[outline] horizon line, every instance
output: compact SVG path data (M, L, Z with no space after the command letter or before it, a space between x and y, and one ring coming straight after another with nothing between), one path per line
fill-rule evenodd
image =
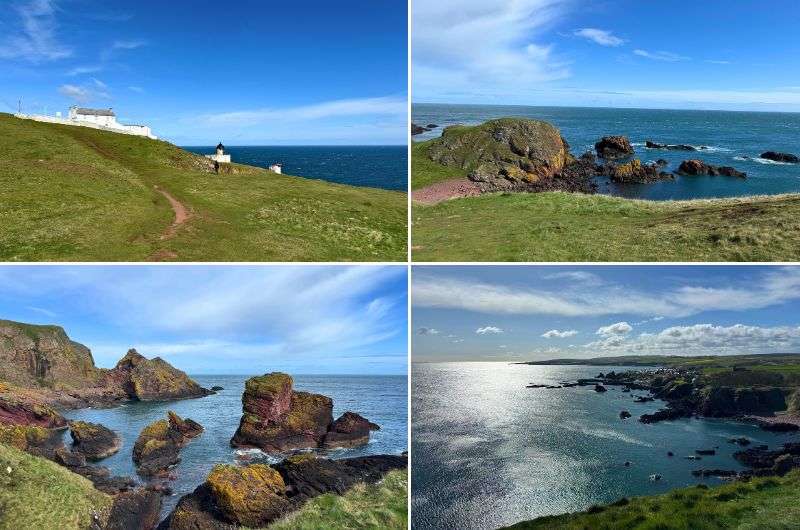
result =
M425 102L411 102L412 110L414 105L440 105L463 106L504 107L552 108L589 109L630 110L680 111L687 112L733 112L752 113L775 114L800 114L800 110L793 111L787 110L783 111L773 110L754 110L732 109L690 108L639 107L633 106L628 107L606 106L564 105L535 105L527 104L461 103Z

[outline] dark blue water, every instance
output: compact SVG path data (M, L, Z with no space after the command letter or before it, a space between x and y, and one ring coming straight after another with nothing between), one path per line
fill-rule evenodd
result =
M111 409L83 409L64 413L67 418L102 423L121 435L124 444L118 453L99 462L111 469L114 474L137 477L131 457L132 448L141 430L148 424L166 417L167 410L172 410L182 417L198 421L205 429L201 436L191 441L181 452L182 461L174 469L177 479L170 483L176 494L165 499L163 513L168 513L183 495L189 493L202 483L210 470L216 463L232 463L243 456L251 458L250 462L276 463L286 455L267 455L255 450L246 451L233 449L228 443L238 426L242 411L241 398L247 376L193 376L197 382L207 388L216 385L223 386L224 390L215 395L197 399L152 403L132 403ZM295 389L319 393L331 397L334 402L334 418L348 410L357 411L380 426L381 430L373 432L369 444L355 448L319 452L333 458L341 458L372 454L399 454L407 449L407 380L406 376L294 375Z
M477 124L492 119L511 116L544 120L557 126L576 156L594 148L594 143L606 135L627 135L634 146L637 155L644 163L662 158L670 162L667 171L675 171L682 160L697 158L712 164L732 166L747 173L747 180L725 177L677 177L673 180L647 184L619 186L598 178L599 192L626 197L658 200L726 197L800 192L800 164L781 164L758 158L761 153L771 150L792 153L800 156L800 113L783 113L590 108L416 104L412 108L412 121L418 124ZM645 149L645 140L661 143L709 146L708 150L689 152ZM443 128L438 128L413 138L418 141L439 136Z
M226 148L226 152L232 155L232 162L266 168L275 163L282 163L284 174L324 180L336 183L403 191L407 191L407 146L232 146ZM194 147L183 148L198 154L213 154L215 147Z
M741 469L732 455L740 446L726 442L729 438L745 436L758 443L774 446L797 438L763 431L754 426L729 421L689 419L646 425L635 420L642 414L659 409L663 403L633 403L633 393L622 393L619 387L609 387L609 391L600 395L590 387L551 389L526 389L527 383L556 384L561 380L596 376L598 367L565 366L532 366L474 362L472 363L412 364L412 523L414 530L443 529L492 529L541 516L583 510L594 504L612 502L624 496L656 494L702 481L690 474L697 468ZM701 461L685 460L697 450L718 447L716 456L703 456ZM618 414L623 409L630 411L634 418L620 420ZM649 481L650 474L662 474L662 481ZM721 482L717 479L706 479L710 485ZM603 372L622 368L602 367ZM675 457L669 458L666 451L674 451ZM634 464L624 467L625 460Z

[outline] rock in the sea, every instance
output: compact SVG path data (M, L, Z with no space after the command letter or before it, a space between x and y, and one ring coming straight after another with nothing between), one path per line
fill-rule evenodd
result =
M674 179L674 175L659 170L660 166L656 164L647 165L643 164L637 158L624 164L617 164L611 163L607 164L604 170L604 174L607 174L613 182L622 184L655 182L661 180L669 180Z
M167 419L158 420L144 428L140 434L134 446L132 456L134 462L137 466L137 471L144 476L152 476L165 473L167 469L180 461L180 449L203 431L202 426L190 419L183 420L173 412L169 410Z
M122 442L121 438L115 432L100 424L78 421L74 421L69 423L70 434L73 441L73 451L82 454L87 460L99 460L115 454L121 448Z
M693 151L697 151L698 149L691 145L683 144L663 144L650 141L646 141L646 147L649 149L663 149L670 150Z
M634 150L628 138L624 136L606 136L595 144L595 149L599 157L608 160L628 157L634 154Z
M257 447L267 451L276 452L304 448L317 448L323 446L350 446L368 441L369 431L378 427L355 413L346 413L334 423L332 414L333 404L331 399L323 395L294 391L291 375L276 372L248 379L242 399L243 413L239 426L230 443L236 447Z
M594 388L594 391L600 393L607 392L607 390L604 386L600 384L596 384Z
M108 374L108 379L118 382L131 399L146 401L180 399L210 395L210 391L200 386L183 372L175 368L161 358L148 359L138 353L135 349L131 349L117 364L113 370Z
M730 166L715 166L696 159L694 160L686 160L681 163L678 169L678 173L682 175L697 176L703 175L714 176L727 176L741 178L746 178L746 173L741 172Z
M411 127L411 134L414 135L418 135L423 133L427 131L427 129L412 122Z
M800 162L800 158L798 156L791 154L772 151L768 151L761 154L759 158L781 162L788 163L796 163Z
M713 449L697 449L699 450L695 450L695 453L699 455L705 456L709 456L717 454L715 453L717 452Z
M622 410L619 414L620 419L626 419L631 417L632 416L630 412L626 410Z
M114 500L105 530L152 530L159 523L161 504L161 495L157 493L144 488L139 488L134 490L121 493L115 496Z
M327 448L342 447L353 447L365 444L369 442L370 431L377 430L381 428L355 412L346 411L343 415L333 422L324 438L323 446Z
M215 385L210 388L211 391L218 392L223 390L225 389L221 386Z

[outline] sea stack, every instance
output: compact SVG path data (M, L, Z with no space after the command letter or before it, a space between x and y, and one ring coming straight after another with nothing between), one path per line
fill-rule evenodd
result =
M252 378L247 380L242 398L243 412L239 427L230 442L233 447L255 447L270 452L279 452L297 449L328 447L350 447L369 442L369 430L375 430L379 427L354 412L347 412L333 422L333 401L327 396L293 390L293 379L287 374L275 372Z

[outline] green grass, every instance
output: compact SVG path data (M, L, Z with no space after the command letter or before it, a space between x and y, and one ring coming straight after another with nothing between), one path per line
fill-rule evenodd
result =
M800 473L796 471L782 478L770 478L754 479L749 482L737 482L707 489L696 487L678 489L663 495L633 498L626 504L595 507L586 512L541 518L508 527L519 530L716 530L722 529L737 530L787 530L800 528Z
M48 460L30 455L0 442L0 530L17 530L22 529L59 530L85 529L90 527L93 512L97 512L103 521L107 518L112 502L111 497L95 489L90 481Z
M797 261L800 257L800 194L692 201L645 201L606 196L549 192L545 193L500 193L450 200L429 207L414 203L412 207L412 240L414 261L559 261L564 262L659 261ZM463 171L438 165L426 156L427 143L416 143L412 149L412 190L443 180L465 176Z
M406 254L407 199L404 193L334 184L321 181L270 173L265 170L233 164L236 173L218 175L204 171L196 156L165 142L80 127L39 123L0 113L0 135L7 140L0 154L0 261L142 261L155 258L185 261L404 261ZM170 193L190 209L192 216L170 239L161 238L174 219L171 206L153 187L157 186Z
M333 530L368 529L390 529L405 530L408 525L407 508L408 472L399 470L388 473L382 482L374 485L358 485L342 496L327 494L315 498L306 503L301 509L278 522L269 526L269 530L316 530L322 528Z

